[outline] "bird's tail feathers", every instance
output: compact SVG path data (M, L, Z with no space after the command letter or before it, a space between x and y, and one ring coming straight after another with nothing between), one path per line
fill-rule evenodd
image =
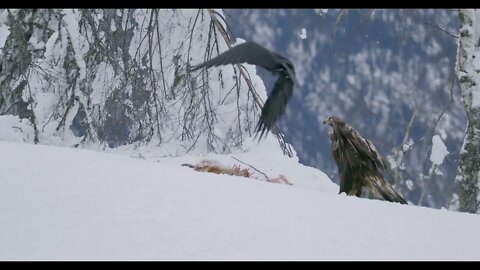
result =
M258 136L258 141L261 141L263 137L264 139L270 130L270 128L266 125L262 119L261 118L257 124L256 129L255 127L256 132L254 136L254 141Z
M398 193L393 189L393 187L380 176L374 176L369 179L371 184L373 188L375 188L382 197L386 200L392 202L397 202L403 204L408 204L406 200Z

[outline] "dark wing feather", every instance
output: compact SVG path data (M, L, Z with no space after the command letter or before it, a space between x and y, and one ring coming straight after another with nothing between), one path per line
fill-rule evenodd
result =
M260 135L259 139L261 139L267 131L268 132L272 128L278 118L282 115L291 96L293 91L293 87L294 83L292 79L285 74L281 73L278 78L272 91L270 96L265 103L262 109L261 115L256 129L257 129L256 133Z
M190 71L194 71L204 67L208 68L213 66L217 66L231 64L235 64L246 63L260 66L272 72L275 72L275 68L279 61L269 50L258 44L253 42L247 42L237 45L213 58L201 64L191 67Z
M346 125L344 130L341 131L343 136L349 141L359 154L359 157L355 157L361 159L364 161L370 160L374 163L378 170L382 170L386 169L385 164L381 156L378 152L374 146L369 140L365 138L357 131L350 126Z
M349 163L345 153L346 153L346 149L345 140L341 135L337 125L333 125L334 131L330 134L332 154L335 161L337 165L340 181L339 185L340 187L339 193L345 192L348 195L352 189L353 185L353 180Z
M407 204L400 194L396 192L390 184L386 182L381 173L381 170L385 169L385 164L381 156L374 146L369 140L365 138L357 131L337 118L332 124L334 131L330 138L332 141L332 147L333 155L339 169L340 183L340 193L344 191L348 195L353 195L360 196L362 192L362 186L366 185L369 191L373 192L388 201Z
M340 162L337 162L337 164L341 164L339 166L340 188L339 193L345 192L348 195L350 195L352 191L354 184L354 179L355 179L353 174L351 168L349 168L348 160L344 152L340 152L340 158L341 156Z

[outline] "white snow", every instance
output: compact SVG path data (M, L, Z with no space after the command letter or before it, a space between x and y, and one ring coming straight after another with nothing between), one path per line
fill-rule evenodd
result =
M408 151L412 147L414 143L412 139L410 137L407 142L402 146L402 148L404 152Z
M106 65L108 64L101 62L98 67L95 77L92 83L92 91L90 97L92 104L97 105L104 105L107 95L109 95L111 91L105 89L114 89L119 86L119 81L115 79L115 73L111 65Z
M71 44L74 50L75 54L74 54L76 62L79 68L80 75L80 79L84 79L86 75L86 64L84 58L89 48L89 44L83 36L79 35L80 31L79 26L80 16L76 10L68 9L63 9L62 11L64 15L63 20L65 22L69 37L70 37Z
M473 90L475 91L471 91L472 99L472 108L480 108L480 91L478 90Z
M314 12L317 14L322 15L328 12L328 9L314 9Z
M307 37L307 32L305 28L302 28L300 34L300 38L302 39L306 39Z
M346 77L349 84L354 85L356 84L355 75L351 74L348 74Z
M411 190L413 190L414 184L412 180L408 179L407 181L406 179L406 184L408 189Z
M0 49L4 47L6 40L9 35L10 34L9 27L4 24L0 23Z
M118 155L75 149L7 142L0 142L0 260L479 260L480 216L338 195L338 187L319 171L299 165L296 160L269 153L259 145L237 158L266 169L267 164L277 172L282 171L291 181L318 182L318 187L276 184L253 179L197 172L179 165L184 162L198 161L206 157L163 158L142 160ZM230 156L218 156L224 165L231 161Z
M28 119L21 119L17 116L11 115L2 115L0 118L0 136L1 140L5 141L16 142L24 142L25 139L23 135L25 133L30 134L28 133L33 133L33 129L28 123Z
M115 32L116 30L115 21L112 19L111 18L110 28L112 32Z
M55 50L56 43L58 39L59 35L59 32L57 31L53 33L47 41L45 47L45 53L44 55L45 59L50 59L56 53L58 53L59 52Z
M432 149L430 157L431 162L436 165L441 165L445 157L449 153L446 146L443 141L440 137L439 135L434 135L432 138Z

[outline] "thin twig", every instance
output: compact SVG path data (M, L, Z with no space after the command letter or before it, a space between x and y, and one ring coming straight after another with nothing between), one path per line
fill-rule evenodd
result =
M13 126L11 127L19 130L23 133L23 132L22 128L15 126Z
M253 166L238 159L233 156L232 157L232 158L242 163L243 164L248 166L258 172L264 175L267 180L269 180L269 178L266 174L261 171L257 169Z
M453 34L444 28L435 24L431 23L427 21L425 21L424 24L430 26L431 26L436 29L439 30L444 33L448 35L457 39L460 37L457 35Z

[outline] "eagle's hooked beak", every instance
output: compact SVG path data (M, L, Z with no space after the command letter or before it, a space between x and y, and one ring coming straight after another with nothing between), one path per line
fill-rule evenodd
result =
M326 118L323 122L323 124L331 124L331 119L330 118Z

